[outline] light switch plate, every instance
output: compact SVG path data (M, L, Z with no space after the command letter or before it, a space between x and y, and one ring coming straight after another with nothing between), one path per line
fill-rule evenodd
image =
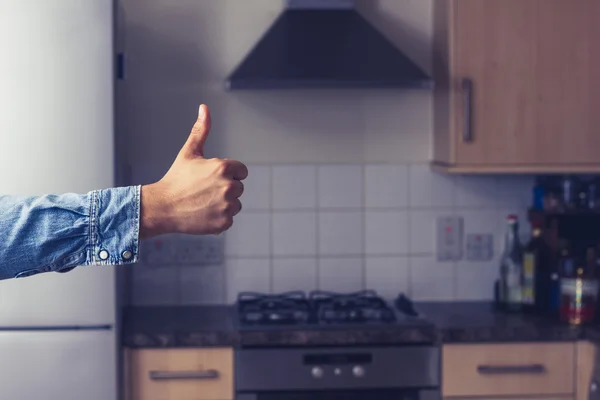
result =
M463 231L463 227L464 221L462 216L442 216L437 219L437 233L436 237L437 241L437 260L440 262L445 262L458 261L462 259Z
M493 234L467 234L466 237L466 259L469 261L490 261L493 257Z

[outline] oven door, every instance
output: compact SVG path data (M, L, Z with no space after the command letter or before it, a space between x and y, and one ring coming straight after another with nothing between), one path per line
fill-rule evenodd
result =
M286 392L282 391L276 392L240 393L236 394L236 400L441 400L440 390L421 390L383 389L355 389L352 390L302 391Z

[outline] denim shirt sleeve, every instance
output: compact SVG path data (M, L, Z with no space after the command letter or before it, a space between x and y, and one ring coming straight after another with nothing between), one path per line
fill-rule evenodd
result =
M72 194L33 196L0 196L0 279L18 278L51 271L66 272L78 266L132 264L138 261L140 201L140 186L131 186L92 191L86 194Z

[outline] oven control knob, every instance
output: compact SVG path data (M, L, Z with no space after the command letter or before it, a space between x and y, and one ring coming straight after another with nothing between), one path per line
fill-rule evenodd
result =
M322 368L318 367L313 367L311 372L313 377L316 378L320 378L323 376L324 372Z
M354 366L352 370L354 376L357 377L362 377L365 375L365 371L363 367L361 366Z

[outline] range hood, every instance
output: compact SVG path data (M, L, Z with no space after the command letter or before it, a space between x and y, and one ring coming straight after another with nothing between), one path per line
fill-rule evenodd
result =
M433 87L433 80L355 10L354 0L287 0L286 8L254 47L227 79L225 85L227 90L300 89L383 88L410 88L425 89Z

